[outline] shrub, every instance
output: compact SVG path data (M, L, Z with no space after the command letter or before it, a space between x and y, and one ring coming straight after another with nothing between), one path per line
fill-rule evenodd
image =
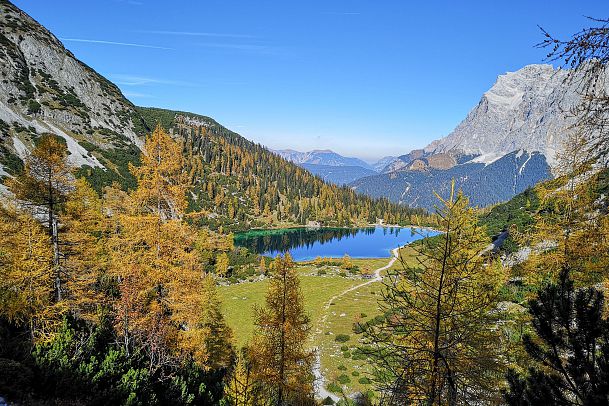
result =
M35 100L29 99L28 102L28 112L32 114L35 114L41 111L41 105Z
M338 394L342 393L342 389L337 383L333 382L330 382L326 387L327 390L333 393L337 393Z
M343 357L349 359L347 358L351 358L351 356L350 352L346 351L347 352L343 352Z
M335 403L333 399L329 396L323 400L321 404L324 405L334 405Z
M317 273L318 276L326 275L328 273L325 270L321 269L322 270L318 270Z
M341 365L338 366L338 369L343 371L348 369L347 368L347 367L341 364Z
M335 341L337 342L341 342L342 343L346 342L350 340L350 336L345 334L339 334L335 337Z
M358 381L360 384L365 385L371 384L371 380L367 377L360 377Z
M341 347L341 351L347 351L349 350L349 346L345 345L344 345L342 346Z
M345 374L341 374L337 379L339 382L340 383L344 385L349 383L351 382L350 377Z

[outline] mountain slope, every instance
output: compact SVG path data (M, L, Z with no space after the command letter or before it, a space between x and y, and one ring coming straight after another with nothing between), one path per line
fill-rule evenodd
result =
M541 151L551 163L555 162L556 152L561 150L568 128L573 122L567 113L579 99L574 86L565 83L567 70L555 69L550 65L529 65L515 72L510 72L499 76L492 88L483 95L479 103L457 127L454 131L447 136L430 144L425 148L425 152L432 154L452 151L472 155L482 155L481 160L488 162L515 150Z
M191 194L191 209L205 209L209 214L199 222L215 228L225 225L230 230L242 230L257 226L267 226L271 224L305 224L309 221L317 221L327 225L341 226L374 222L379 217L393 223L410 223L413 215L422 215L422 211L396 205L385 199L376 199L357 194L349 188L327 184L297 165L287 161L260 145L256 144L225 128L210 118L190 113L153 108L137 108L149 127L158 122L185 142L185 154L190 157L190 170L194 187Z
M444 196L450 191L452 178L456 183L456 187L461 188L465 194L469 196L471 204L477 206L487 206L507 200L541 180L551 178L550 168L542 154L538 152L531 153L521 150L510 153L488 165L483 163L473 162L457 165L449 170L436 169L395 171L390 173L359 179L350 185L355 190L373 196L385 196L395 202L415 207L423 207L431 209L437 202L434 192Z
M0 4L0 107L0 163L4 168L0 175L19 170L20 163L39 135L46 132L54 133L65 140L70 152L69 161L75 166L87 165L104 171L107 178L126 184L130 183L129 174L115 170L107 171L106 167L116 167L117 160L137 161L137 146L141 145L142 121L132 104L125 99L117 87L77 59L47 30L8 1L2 0ZM91 153L92 149L98 150L96 154Z

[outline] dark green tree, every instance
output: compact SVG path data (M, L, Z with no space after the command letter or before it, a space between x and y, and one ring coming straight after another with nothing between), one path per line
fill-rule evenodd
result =
M604 295L600 290L590 287L576 290L567 270L563 270L557 283L548 284L541 289L537 297L529 302L529 309L535 334L525 336L523 342L526 350L532 361L526 377L520 376L513 370L508 373L509 390L504 393L505 400L510 405L607 405L609 401L609 322L603 313L604 303Z

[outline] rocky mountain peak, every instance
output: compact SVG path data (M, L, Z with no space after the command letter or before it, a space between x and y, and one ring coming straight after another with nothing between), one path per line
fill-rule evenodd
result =
M529 65L515 72L509 72L498 77L496 82L482 97L479 103L457 127L447 136L431 143L425 149L425 153L432 154L447 152L456 155L477 155L478 161L488 163L497 158L518 149L542 152L551 164L555 163L556 152L560 150L573 120L568 113L570 108L579 100L575 87L565 83L567 71L560 69L555 69L550 65Z

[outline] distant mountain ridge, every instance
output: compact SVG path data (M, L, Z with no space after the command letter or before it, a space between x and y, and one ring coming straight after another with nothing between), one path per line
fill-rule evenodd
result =
M282 150L275 150L273 151L287 160L297 164L309 164L331 166L356 166L371 170L375 170L372 166L359 158L343 156L331 150L316 150L305 152L301 152L289 149Z
M376 171L358 166L335 166L304 163L299 165L315 175L318 176L324 180L339 185L345 185L364 177L376 175Z

